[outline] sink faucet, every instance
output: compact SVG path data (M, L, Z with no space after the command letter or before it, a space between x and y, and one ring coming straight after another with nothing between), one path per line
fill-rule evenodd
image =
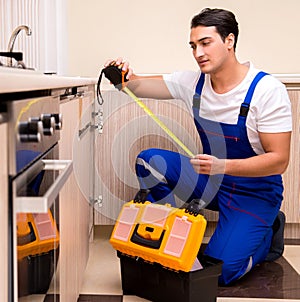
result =
M17 36L21 30L25 30L27 35L27 36L31 35L32 31L31 30L28 26L24 25L20 25L15 29L11 35L8 46L8 52L13 52L13 49L15 42ZM8 66L12 66L12 58L8 58Z

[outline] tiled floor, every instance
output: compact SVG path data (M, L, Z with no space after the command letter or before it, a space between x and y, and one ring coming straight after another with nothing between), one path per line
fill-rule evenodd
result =
M226 287L219 287L217 291L217 302L300 302L300 240L286 240L284 256L272 263L264 263L256 267L248 274L234 285ZM135 296L123 295L121 282L120 263L115 250L112 247L109 242L109 238L112 230L112 226L99 226L95 228L95 237L94 241L90 243L90 252L89 259L84 277L84 281L78 302L145 302L149 300L146 300ZM19 302L59 302L59 296L49 295L33 295L21 298ZM204 301L199 296L199 302Z
M284 256L272 263L265 263L256 267L247 275L234 285L227 287L219 287L217 302L265 302L276 301L293 302L300 301L300 255L300 247L299 242L292 242L286 241ZM80 302L141 302L146 300L133 296L123 295L121 285L120 268L119 259L108 241L112 229L108 226L96 227L95 234L95 240L90 245L90 256L84 278L84 283L82 286L81 294L78 300Z

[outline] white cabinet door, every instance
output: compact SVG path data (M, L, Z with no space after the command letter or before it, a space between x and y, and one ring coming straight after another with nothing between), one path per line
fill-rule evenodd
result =
M61 240L60 253L60 295L61 301L76 302L78 297L84 273L88 258L89 240L92 224L91 225L92 217L90 217L90 196L93 185L92 173L93 159L93 128L91 122L92 110L90 106L93 102L93 93L87 94L83 97L78 97L61 104L61 112L63 116L63 124L59 146L60 159L71 158L73 161L73 173L63 189L60 199L60 236Z

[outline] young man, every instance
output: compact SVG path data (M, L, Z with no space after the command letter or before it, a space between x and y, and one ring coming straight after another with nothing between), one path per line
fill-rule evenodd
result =
M134 74L128 63L119 58L114 62L128 72L127 85L137 96L161 99L182 99L193 116L203 147L203 153L191 158L171 151L156 149L142 151L137 157L136 170L141 188L150 189L149 200L162 203L169 202L173 203L174 193L185 202L194 199L201 199L207 204L206 208L219 211L219 220L215 231L206 249L206 254L224 261L222 273L219 280L220 284L228 284L240 278L257 264L267 260L275 260L283 254L283 236L284 214L279 211L281 205L283 188L281 175L288 166L292 125L290 102L284 85L273 77L258 70L249 62L242 64L236 58L235 50L238 37L238 24L233 13L220 9L205 9L192 19L189 44L200 70L196 72L177 72L169 75L148 77L138 76ZM113 62L108 60L106 66Z

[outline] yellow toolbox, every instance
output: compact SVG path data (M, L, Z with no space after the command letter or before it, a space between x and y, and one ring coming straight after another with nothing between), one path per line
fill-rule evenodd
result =
M18 259L22 259L28 256L33 256L41 254L46 253L57 248L59 244L59 234L56 223L50 210L46 213L17 213L17 247Z
M130 256L143 258L146 261L159 263L163 266L174 270L178 270L187 272L190 271L196 259L205 231L207 222L203 216L186 208L176 208L172 207L168 204L163 205L152 203L148 201L140 202L133 200L123 205L120 213L111 235L110 242L115 249L120 252Z

